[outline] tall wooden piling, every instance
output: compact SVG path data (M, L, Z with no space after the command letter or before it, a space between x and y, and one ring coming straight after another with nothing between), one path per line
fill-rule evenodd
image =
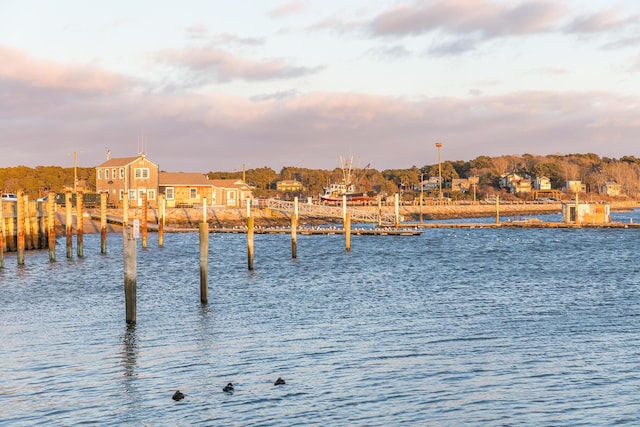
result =
M247 211L247 230L248 268L250 271L254 269L254 220L251 215L251 211L250 202L248 198L246 207Z
M24 216L24 246L26 250L30 250L34 249L31 219L31 211L30 206L29 199L28 195L24 194L23 196Z
M0 191L0 268L4 268L4 261L5 239L5 231L4 210L4 204L1 199L2 191Z
M77 224L76 229L77 255L79 258L83 257L83 219L84 215L83 200L83 194L81 190L76 193L76 220Z
M126 321L127 324L136 324L136 295L137 291L136 248L135 233L132 226L127 225L123 226L123 240L124 274L125 307Z
M9 220L7 226L7 231L6 238L9 251L17 251L16 244L17 239L16 235L17 203L9 203L10 209L10 213Z
M351 249L351 219L349 211L348 213L347 211L344 222L345 244L346 250L348 253Z
M380 195L377 195L377 211L378 227L381 227L382 223L382 199Z
M18 265L24 265L25 237L25 216L24 195L24 191L20 190L17 195L18 199L17 204L17 250L18 252L17 257L17 261Z
M105 191L100 194L100 218L101 240L101 254L106 254L107 252L107 200L108 195Z
M48 206L47 210L48 214L48 237L49 257L50 261L55 261L56 236L55 227L55 193L51 191L48 197Z
M160 194L158 197L158 207L159 215L158 222L158 246L161 247L164 245L164 233L165 211L165 207L166 207L164 195Z
M343 194L342 199L342 215L343 223L346 218L347 210L347 198L345 194Z
M72 231L72 194L70 190L65 193L65 201L66 219L65 223L66 245L66 258L72 258L73 254Z
M495 223L498 224L500 223L500 219L499 200L499 195L496 195L496 214Z
M395 192L394 197L394 222L395 228L399 227L400 220L399 211L399 194Z
M147 240L148 226L147 228L148 220L148 215L147 196L146 192L141 194L142 210L142 220L140 224L140 229L142 240L141 244L142 248L147 248Z
M297 258L297 234L298 216L299 212L298 201L298 197L294 197L294 212L291 218L291 232L292 254L292 258Z
M209 231L206 212L206 199L203 199L203 219L199 227L200 247L200 297L201 303L208 304L208 249L209 245L208 243Z

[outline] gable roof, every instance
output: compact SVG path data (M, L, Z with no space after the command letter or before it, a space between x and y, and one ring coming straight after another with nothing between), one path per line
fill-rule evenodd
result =
M189 185L196 186L213 186L212 180L209 180L206 175L201 173L169 172L160 172L159 181L159 186L168 186L172 185L183 186Z
M156 164L149 160L143 155L138 156L134 157L112 158L95 167L113 167L126 166L141 158L145 159L156 166Z
M222 188L235 188L243 190L250 190L249 186L241 179L213 179L209 181L215 186Z

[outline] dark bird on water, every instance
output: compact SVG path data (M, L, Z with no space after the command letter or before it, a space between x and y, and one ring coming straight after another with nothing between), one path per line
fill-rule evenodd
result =
M282 385L286 384L285 380L280 377L278 377L274 384L275 385Z
M173 394L172 398L174 401L178 401L184 399L185 395L181 392L178 390Z
M230 393L234 391L234 387L232 383L228 383L223 389L224 392Z

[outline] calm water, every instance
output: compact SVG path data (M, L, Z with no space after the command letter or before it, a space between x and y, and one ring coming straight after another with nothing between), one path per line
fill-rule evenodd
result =
M58 240L58 262L48 263L48 252L27 253L25 267L17 268L14 254L5 255L5 268L0 271L0 425L75 425L79 424L151 426L178 425L302 425L387 426L391 425L574 426L640 425L640 229L503 229L433 229L418 237L352 236L352 252L345 253L343 236L298 236L298 260L292 260L288 235L256 235L255 271L246 271L246 235L210 235L210 303L203 307L199 301L199 262L197 234L169 234L164 248L157 248L155 233L150 235L149 250L138 249L138 322L134 329L125 326L121 236L109 235L109 255L99 255L99 235L85 236L85 259L65 259L64 239ZM619 220L640 222L640 212L617 214ZM220 391L228 381L237 385L233 395ZM177 403L170 398L177 388L187 395ZM286 386L272 386L279 375L287 381Z

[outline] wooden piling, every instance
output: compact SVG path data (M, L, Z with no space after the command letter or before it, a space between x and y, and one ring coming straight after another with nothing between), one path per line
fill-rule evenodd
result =
M128 225L129 197L128 191L125 191L125 193L122 201L122 205L123 213L122 212L123 218L123 227L125 227Z
M44 215L45 202L37 202L38 220L38 234L39 236L38 243L39 241L38 248L41 249L48 247L47 244L47 238L45 214Z
M206 199L203 200L203 219L199 227L200 249L200 297L201 303L205 304L208 303L208 253L209 243L208 245L209 230L206 215Z
M500 223L500 218L499 201L499 195L496 195L496 214L495 223L498 224Z
M4 203L1 199L2 191L0 191L0 268L4 268L4 262L5 240L5 231L4 210Z
M292 254L292 258L297 258L297 234L298 216L299 210L298 201L298 197L294 197L294 211L291 217L291 234Z
M51 191L48 197L48 206L47 210L48 214L48 237L49 257L50 261L55 261L56 236L55 227L55 193Z
M147 248L147 237L148 229L147 225L148 223L148 216L147 195L145 191L141 196L142 210L142 220L140 224L140 229L142 240L141 244L142 248Z
M6 237L9 251L16 251L16 244L17 240L16 231L17 209L17 203L9 203L10 209L10 214L8 223L7 228L7 232Z
M24 216L24 246L25 250L30 250L34 249L32 235L31 212L28 194L23 196Z
M17 261L18 265L24 265L25 237L25 220L24 191L20 190L17 195L18 199L17 204L17 250L18 252L17 257Z
M377 211L378 227L381 227L382 223L382 203L381 205L382 199L380 195L378 195L377 198L377 207L378 207Z
M248 270L254 270L254 220L251 214L250 203L248 198L247 200L247 231L248 265Z
M164 242L164 233L165 211L165 200L164 195L160 194L158 197L158 209L159 213L158 224L158 246L163 248Z
M81 190L76 193L76 219L77 225L76 230L77 252L77 257L82 258L83 256L83 218L84 214L83 201L83 194Z
M101 254L107 254L107 205L108 195L105 191L100 194L100 218L101 240Z
M351 222L350 213L348 212L347 211L344 223L345 240L346 250L348 253L351 249Z
M70 190L65 193L65 200L66 220L65 224L66 244L66 257L71 259L73 255L72 238L72 194Z
M124 268L124 282L125 304L126 324L136 324L136 294L137 288L136 251L136 242L133 227L128 225L123 227L123 246Z
M399 227L400 220L399 213L399 197L398 193L394 193L394 222L395 228Z

